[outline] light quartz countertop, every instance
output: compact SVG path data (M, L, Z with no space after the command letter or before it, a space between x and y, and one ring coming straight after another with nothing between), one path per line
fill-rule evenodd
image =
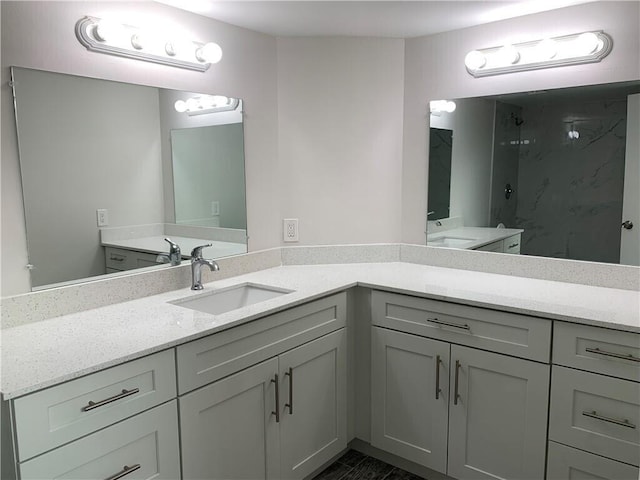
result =
M398 262L377 263L287 266L276 267L205 284L205 290L196 293L187 288L2 330L2 371L1 390L5 399L14 398L68 380L161 350L176 346L357 285L372 288L552 319L598 326L640 333L640 292L582 285ZM294 291L256 304L215 316L168 303L175 300L209 294L219 289L245 283L255 283Z
M475 249L494 242L505 239L525 231L522 229L500 228L478 227L459 227L441 231L433 234L429 234L427 238L427 245L452 248L471 249ZM442 244L442 239L453 238L451 239L460 240L453 245Z
M212 243L211 247L203 248L203 256L207 258L217 258L235 255L242 254L247 252L247 245L242 243L237 243L177 236L170 236L171 240L179 245L183 258L190 258L190 253L195 247ZM130 250L155 254L166 254L169 250L169 244L165 241L166 235L159 235L155 236L150 236L118 240L103 240L102 245L108 247L120 248Z

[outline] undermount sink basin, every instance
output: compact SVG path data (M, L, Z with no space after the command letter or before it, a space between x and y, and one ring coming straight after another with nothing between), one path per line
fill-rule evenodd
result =
M280 288L250 283L246 283L202 294L184 299L177 300L169 303L182 307L210 314L217 315L268 300L291 292L293 291Z
M433 239L429 240L428 241L427 245L434 246L456 247L464 245L475 240L472 238L454 237L444 236Z

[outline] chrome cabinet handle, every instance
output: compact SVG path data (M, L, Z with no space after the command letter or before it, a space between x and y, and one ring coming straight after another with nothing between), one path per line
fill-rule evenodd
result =
M459 370L461 366L460 361L456 360L455 369L454 393L454 405L457 405L458 401L459 396L460 398L459 391Z
M121 471L114 475L109 477L104 480L116 480L120 479L129 474L141 468L141 464L136 464L130 467L125 465Z
M275 378L271 380L271 383L275 383L275 411L270 412L275 416L276 420L276 424L280 422L279 401L279 377L277 373L276 373L274 377Z
M87 405L81 409L86 412L103 406L126 397L139 393L139 388L135 388L130 390L123 389L121 393L108 398L97 402L89 401Z
M427 318L426 321L432 323L440 325L452 327L466 330L470 330L470 326L466 324L460 324L449 322L441 321L436 318Z
M285 408L289 408L289 414L292 415L293 413L293 369L290 367L286 373L284 375L289 377L289 399L288 403L285 404Z
M629 428L635 429L636 425L632 424L629 420L625 419L623 420L619 420L614 418L598 415L596 411L582 411L582 415L599 420L611 423Z
M125 260L125 258L123 257L119 257L111 256L110 259L112 261L116 261L121 262Z
M596 347L597 348L585 348L586 353L587 352L610 357L633 361L636 362L640 362L640 358L636 357L631 354L621 354L612 352L608 352L600 349Z
M510 248L514 248L518 246L519 244L520 243L515 243L508 246L509 250Z
M441 358L438 354L436 357L436 371L435 376L436 382L435 380L436 385L435 388L435 399L438 400L439 398L439 394L441 393L440 384L440 372L439 367L441 362Z

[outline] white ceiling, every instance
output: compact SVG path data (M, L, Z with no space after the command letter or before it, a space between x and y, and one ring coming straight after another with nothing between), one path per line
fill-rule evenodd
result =
M363 36L409 38L454 30L544 11L590 2L595 0L477 0L473 1L457 0L423 1L357 1L273 0L251 1L238 0L232 1L204 0L156 0L156 1L238 26L275 36Z

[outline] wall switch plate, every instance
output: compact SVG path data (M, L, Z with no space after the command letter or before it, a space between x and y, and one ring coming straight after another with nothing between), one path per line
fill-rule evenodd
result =
M214 216L219 216L220 214L220 210L219 201L212 201L211 204L211 215Z
M283 219L283 238L284 242L298 242L298 218L293 218L289 219Z
M97 226L100 227L104 227L108 226L109 222L108 211L107 209L97 209Z

